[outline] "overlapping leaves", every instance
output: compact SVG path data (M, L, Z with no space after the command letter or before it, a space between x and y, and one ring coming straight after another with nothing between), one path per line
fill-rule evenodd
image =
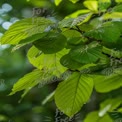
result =
M66 45L66 40L65 36L62 35L62 34L50 32L51 33L48 33L42 38L38 40L33 43L37 48L46 54L50 54L55 53L63 49Z
M104 69L103 72L105 75L96 75L94 78L95 85L95 89L99 92L104 93L105 92L109 92L116 89L121 87L122 85L122 72L121 74L122 69L121 68L119 69L114 69L114 66L113 68L109 67L111 68Z
M109 42L116 42L119 38L121 34L120 31L121 30L117 27L119 26L117 26L113 23L106 23L101 26L92 30L90 30L90 31L85 33L85 35L90 37L93 38L97 39L98 40Z
M121 45L118 52L113 49L105 48L106 44L111 44L114 48L116 44L121 44L122 38L121 40L122 31L121 27L122 23L121 19L122 17L122 6L121 4L109 10L108 9L111 4L111 0L86 0L83 4L87 9L77 11L71 14L64 19L58 23L56 27L52 26L54 24L50 19L40 17L25 19L15 23L10 28L4 35L1 39L2 44L24 44L32 43L33 46L30 48L27 56L31 64L37 68L37 69L21 78L14 86L12 90L11 95L19 91L24 90L25 91L22 97L33 87L39 83L46 81L43 79L49 80L53 76L60 77L67 70L71 70L72 75L58 85L56 92L54 92L42 103L44 103L55 95L55 99L57 107L63 112L67 115L71 117L80 110L84 103L86 103L89 99L93 89L93 85L95 84L95 88L97 92L105 93L119 88L122 86L122 69L118 69L119 65L117 64L117 69L113 69L116 67L110 67L111 63L111 58L115 58L115 60L120 60L121 56L122 58ZM93 121L94 122L102 122L106 121L110 122L112 121L110 117L107 113L108 111L110 112L119 106L122 100L118 98L117 99L105 101L101 106L100 112L99 110L89 114L85 120L85 122ZM55 0L56 5L59 5L63 0ZM105 73L109 73L107 68L113 68L109 75L105 75ZM92 75L89 75L89 71L84 73L85 70L91 70ZM75 3L79 0L70 0L71 2ZM104 74L100 75L102 69ZM98 75L93 75L98 71ZM102 118L99 117L102 116Z
M32 46L28 52L28 56L27 54L29 60L31 64L39 69L43 69L47 71L47 72L51 72L53 76L54 75L59 76L64 72L66 71L66 68L60 64L60 60L63 55L69 52L68 51L67 49L63 49L63 50L57 53L53 54L44 54L39 50L35 47L33 45L33 48Z

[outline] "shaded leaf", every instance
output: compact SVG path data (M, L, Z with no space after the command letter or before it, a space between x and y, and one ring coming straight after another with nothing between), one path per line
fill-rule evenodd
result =
M46 54L56 53L57 52L63 49L66 45L66 40L65 36L62 35L62 34L50 32L50 33L47 34L47 35L40 39L32 43L36 46L34 47L36 47L40 50Z
M21 44L26 44L31 43L44 37L47 33L37 33L39 34L35 34L31 36L26 38L27 39L23 39L18 43Z
M48 102L52 100L54 97L55 91L54 91L48 95L42 102L42 105L44 105Z
M64 55L60 60L61 64L66 67L70 69L75 69L80 68L83 64L80 63L76 61L72 60L73 59L69 56L71 55L66 54L68 55Z
M111 0L98 0L99 8L99 10L104 12L104 11L108 10L107 9L111 4Z
M75 48L70 51L71 58L76 61L80 63L86 63L84 64L89 63L93 63L97 61L101 56L102 54L102 50L100 49L102 49L99 45L98 47L99 44L95 42L92 43L91 43L88 45L82 46L82 45Z
M81 33L75 30L72 30L68 29L62 32L62 33L68 40L70 38L81 37Z
M119 29L115 24L111 23L105 23L105 24L95 29L91 30L90 31L85 33L86 36L89 36L98 40L109 42L116 42L119 38L121 34Z
M112 10L112 12L122 12L122 4L115 6Z

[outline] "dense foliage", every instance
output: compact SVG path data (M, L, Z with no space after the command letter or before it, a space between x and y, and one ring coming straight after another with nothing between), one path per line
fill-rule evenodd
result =
M36 69L22 77L13 87L12 92L9 94L12 95L19 91L24 90L24 93L22 94L22 98L27 94L29 90L36 86L41 87L47 84L58 81L59 83L55 91L48 96L44 102L45 103L54 98L57 108L68 116L72 117L78 112L82 109L83 105L88 102L94 90L99 93L106 93L118 89L122 86L122 27L122 7L121 0L112 1L110 0L85 0L83 3L85 9L78 10L72 14L68 15L61 21L54 19L50 17L41 17L37 16L30 18L25 19L18 21L11 26L8 31L7 30L1 39L1 44L8 44L15 45L14 50L27 45L31 46L27 54L27 56L30 62ZM105 99L100 105L99 110L90 112L84 121L85 122L94 122L111 122L118 119L122 118L122 106L121 108L122 101L122 97L119 95L112 97L109 99ZM61 4L62 0L55 0L55 4L57 5ZM77 0L70 0L73 4L79 1ZM117 115L117 118L113 115L114 111Z

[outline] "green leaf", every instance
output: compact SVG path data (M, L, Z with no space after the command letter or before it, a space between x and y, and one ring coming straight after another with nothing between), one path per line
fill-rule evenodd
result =
M40 39L32 43L36 46L34 47L36 47L40 50L46 54L50 54L55 53L63 49L66 45L66 39L64 35L57 33L50 32L50 33L47 34L47 35Z
M87 75L81 75L80 73L76 72L72 74L68 79L64 81L59 84L56 90L55 97L55 101L58 108L64 113L70 117L71 117L79 111L83 105L84 104L88 101L93 89L93 80Z
M42 56L43 58L42 54L43 53L34 46L32 46L29 50L27 54L27 56L29 60L30 63L34 66L41 70L43 67L43 65L39 62L43 61L42 58L43 60Z
M92 19L90 22L89 26L92 26L92 29L91 30L95 29L95 30L103 25L103 23L102 18L101 20L98 16L97 18Z
M120 109L117 109L117 113L118 112L122 113L122 108L118 108Z
M49 72L50 72L54 75L58 76L63 73L66 69L65 67L60 64L60 60L62 56L68 53L68 50L67 49L63 49L63 50L57 53L53 54L44 54L39 50L35 47L34 46L29 49L31 50L29 50L27 55L30 62L30 63L39 69L45 69Z
M73 3L75 3L79 1L80 0L68 0L71 1Z
M86 1L83 3L85 7L86 7L90 10L94 12L98 12L98 1L94 0L90 0Z
M77 25L80 25L89 21L93 14L94 13L89 13L81 15L74 19L70 27L73 27Z
M86 64L81 67L78 68L78 70L82 73L87 73L87 75L90 71L90 68L93 67L97 66L97 64L91 63L90 64Z
M81 37L75 37L73 38L68 38L67 41L69 44L74 45L76 45L74 46L81 44L85 44L83 43L87 41L87 38Z
M24 90L23 94L21 96L20 101L19 99L18 103L22 103L21 102L26 95L34 86L33 86L29 88ZM14 92L14 94L15 94L15 93Z
M31 43L35 41L41 39L39 38L43 38L46 34L47 36L47 33L37 33L39 34L35 34L31 36L21 40L19 43L20 44L26 44Z
M118 3L122 3L122 0L114 0Z
M119 98L108 99L101 103L100 106L99 115L100 117L104 116L107 112L112 112L118 107L119 107L122 102L122 98L118 97Z
M102 53L102 49L99 45L98 47L99 44L95 42L92 43L91 43L88 45L82 46L82 45L75 48L70 51L71 58L76 61L80 63L84 63L85 64L90 63L94 63L95 62L101 57Z
M107 10L107 9L111 4L111 0L98 0L99 10L103 12Z
M80 32L79 32L75 30L71 30L67 29L68 30L64 30L62 33L67 39L67 43L68 43L72 45L77 45L87 41L87 38L83 37Z
M83 10L79 10L65 17L66 18L75 18L79 16L80 15L85 14L90 12L90 10L88 9L81 9Z
M7 116L0 114L0 121L2 122L9 121L9 118Z
M118 26L119 30L120 28L121 35L122 33L122 21L116 21L112 22L117 26Z
M105 20L112 19L122 19L122 12L115 12L111 13L107 13L103 15L103 19Z
M84 122L91 122L92 119L92 122L113 122L113 121L109 116L108 114L104 115L106 116L100 117L99 118L98 111L94 111L94 112L89 113L85 119Z
M115 73L111 73L113 72L113 69L111 68L107 69L109 68L103 70L105 71L103 71L106 75L107 76L103 75L98 75L94 76L94 80L96 92L97 91L102 93L109 92L116 89L121 87L122 85L122 76L119 72L118 74L117 71Z
M71 25L74 19L72 18L65 18L67 19L63 19L63 20L59 22L59 28L67 28L71 27Z
M121 113L117 111L114 111L109 113L110 117L115 121L113 122L121 122L122 120L122 113Z
M110 48L103 47L103 50L102 48L103 53L110 55L111 57L118 58L122 58L122 52L121 51L117 51L113 49L108 49Z
M37 85L40 81L42 77L43 73L41 70L36 69L36 70L33 71L27 74L23 77L17 81L18 82L14 84L12 91L10 94L11 95L12 95L19 91L24 90L28 90L29 88L29 90L33 87Z
M42 105L44 105L48 102L52 100L54 97L55 91L54 91L48 95L42 102Z
M114 50L110 52L110 56L114 51L116 54L114 54L116 58L117 57L120 56L118 57L122 56L121 48L122 50L121 46L122 48L122 43L121 43L122 41L122 37L121 37L115 42L110 43L108 42L103 42L103 45L109 49L106 50ZM120 28L121 28L121 26L119 27ZM117 25L119 26L119 24ZM121 24L120 23L120 25L121 25ZM121 31L122 30L120 30L120 31ZM111 52L112 52L112 53L111 54Z
M68 40L70 38L81 37L81 33L75 30L70 30L68 29L62 32L62 33Z
M115 6L112 10L112 12L122 12L122 4Z
M49 26L53 24L54 23L50 20L45 18L40 17L36 17L34 18L30 18L24 19L20 21L18 21L11 26L8 31L7 30L3 36L2 36L1 40L0 40L2 44L18 44L20 41L32 36L39 33L43 33Z
M95 29L91 30L90 31L85 33L85 35L96 39L99 40L109 42L116 42L119 38L121 34L119 28L113 23L106 23L101 26Z
M83 64L80 63L76 61L72 60L73 59L69 56L71 55L66 54L68 55L64 55L60 60L61 64L66 67L70 69L75 69L80 68Z
M115 6L111 11L110 13L107 13L103 15L103 18L106 19L121 19L122 17L122 4Z
M61 0L55 0L56 7L57 6L63 1Z
M16 51L17 50L26 45L26 43L22 44L19 44L15 46L12 48L12 52Z
M93 29L93 26L91 24L87 24L85 23L81 25L80 24L79 29L82 31L87 32Z

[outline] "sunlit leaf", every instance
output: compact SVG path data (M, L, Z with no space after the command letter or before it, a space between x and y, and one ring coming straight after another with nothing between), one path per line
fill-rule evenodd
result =
M86 75L82 75L79 73L73 73L68 79L59 84L59 85L56 90L55 97L56 104L59 109L64 113L70 117L71 117L80 110L83 105L83 104L87 102L92 92L93 88L93 81L90 77Z
M111 13L108 13L104 14L103 18L104 20L111 19L122 19L122 12L115 12Z
M24 90L28 90L29 88L29 90L33 87L37 85L41 80L43 73L41 70L36 70L32 71L32 72L27 74L23 77L17 81L18 82L14 84L12 91L10 94L11 95L12 95L19 91Z
M30 62L32 64L39 69L45 69L49 72L50 72L54 75L58 76L62 74L66 69L65 67L60 64L60 60L62 56L68 53L68 50L65 49L57 53L53 54L45 54L41 53L41 51L37 49L37 48L33 46L34 47L31 47L28 53L28 55L27 55Z
M11 26L10 26L9 30L5 32L5 33L2 37L0 41L1 41L2 44L18 44L20 41L32 36L35 34L42 33L51 25L54 23L50 20L45 18L40 17L36 17L34 18L30 18L24 19L20 21L18 21Z
M86 7L90 10L96 12L98 12L98 1L94 0L90 0L86 1L83 3L85 7Z
M63 1L61 0L55 0L56 7L57 6Z
M118 3L122 3L122 0L114 0Z
M85 14L90 12L90 10L86 9L82 10L79 10L65 17L66 18L73 18L77 17L82 14Z
M79 1L80 0L68 0L71 1L73 3L75 3Z

